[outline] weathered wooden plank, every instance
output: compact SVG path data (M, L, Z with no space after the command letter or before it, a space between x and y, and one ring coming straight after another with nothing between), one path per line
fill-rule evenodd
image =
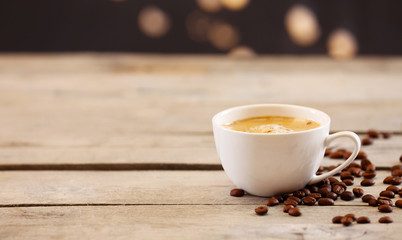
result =
M203 205L141 205L139 206L119 206L97 207L91 206L81 207L40 207L18 208L0 208L0 239L125 239L129 238L142 239L201 239L369 239L399 239L402 232L402 209L395 209L394 213L388 214L381 213L370 207L347 206L301 207L302 217L292 217L282 212L282 208L276 207L270 208L268 215L258 216L254 214L254 206L247 205L225 206ZM354 224L348 228L330 223L334 215L342 215L353 212L357 216L368 216L371 220L371 224ZM391 224L379 224L378 219L383 216L391 216L395 221Z
M93 145L82 145L75 142L63 144L51 141L45 138L34 139L33 142L16 142L6 141L0 143L0 165L48 164L102 164L106 163L115 164L127 163L134 164L150 164L157 163L168 164L172 163L183 164L220 164L218 156L216 152L212 133L200 134L133 134L133 136L115 136ZM389 139L381 139L375 140L374 144L369 146L363 146L362 150L366 152L370 160L379 167L389 167L399 163L399 158L402 153L402 135L394 135ZM351 145L348 141L342 140L335 143L334 148L344 147L350 149ZM324 166L336 165L342 161L325 158L322 164ZM366 136L362 133L361 137Z
M239 198L234 198L229 195L230 190L235 187L228 178L223 171L110 171L104 172L86 171L6 171L0 174L0 182L2 182L2 188L0 202L1 206L27 204L32 205L41 204L168 204L265 204L265 198L250 196ZM385 176L389 175L390 171L379 171L376 180L376 185L371 187L362 187L366 193L376 195L388 186L381 183ZM347 202L340 200L335 202L339 205L368 205L357 199L353 201ZM356 178L354 187L359 186L360 181Z

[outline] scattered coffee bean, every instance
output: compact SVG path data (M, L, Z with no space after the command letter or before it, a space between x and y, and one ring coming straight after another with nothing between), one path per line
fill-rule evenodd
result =
M351 179L343 179L345 180L341 180L348 186L352 186L354 183L355 182Z
M368 136L372 138L377 138L381 135L380 134L378 131L374 130L369 130L367 133Z
M364 192L364 190L360 188L353 188L353 193L355 196L355 197L359 198L363 196Z
M289 210L290 209L295 207L292 205L285 205L283 209L283 212L287 213Z
M305 197L306 196L311 193L309 189L308 188L305 188L301 190L305 193Z
M369 164L366 166L366 170L364 171L369 172L373 172L377 169L376 168L374 164Z
M325 206L326 206L334 205L334 200L330 198L322 198L318 200L318 205Z
M282 196L280 195L275 195L271 197L276 199L281 203L283 203L284 200Z
M393 171L392 169L391 175L395 177L396 176L397 176L401 177L402 175L402 169L394 169Z
M323 196L325 196L330 192L331 192L332 189L330 185L328 186L319 188L318 193L319 193Z
M356 221L356 218L354 214L350 213L348 214L347 214L343 217L348 217L352 218L353 221Z
M335 152L331 152L329 155L329 158L334 159L342 159L343 157L343 152L340 152L339 150Z
M392 181L394 177L393 176L390 176L386 177L383 181L384 184L391 184Z
M384 197L393 198L394 198L395 194L394 192L386 190L387 191L381 191L379 195Z
M364 145L371 145L373 143L373 139L372 139L368 137L365 138L364 137L361 141L361 144Z
M402 169L402 165L400 164L396 165L395 165L391 167L391 171L395 170L396 169Z
M356 159L360 159L367 158L367 154L365 152L361 151L360 150L356 157Z
M309 187L310 192L313 193L317 193L317 192L319 188L315 185L313 185Z
M333 216L332 222L335 224L340 224L341 222L341 218L342 220L343 216L335 216L334 218Z
M339 182L339 180L337 180L337 179L333 177L329 177L328 180L329 180L331 185L332 185L337 182Z
M244 196L245 193L244 190L240 189L233 189L230 191L230 195L234 197L240 197Z
M317 200L322 197L320 193L311 193L307 196L315 198Z
M300 199L304 197L306 196L304 195L306 195L304 191L295 191L294 193L293 191L293 196L294 196Z
M371 199L368 201L368 205L370 206L374 206L372 207L377 206L378 206L378 202L377 199Z
M392 206L393 204L392 200L390 198L381 196L377 198L378 205L388 205Z
M392 218L388 217L390 216L385 216L383 218L382 216L379 220L379 223L392 223L393 222Z
M402 196L402 191L399 191L398 193L401 198Z
M324 156L326 156L330 155L332 151L330 150L332 149L326 149L325 152Z
M368 203L370 199L375 199L375 197L374 196L370 194L367 194L362 197L362 201L367 203L367 201Z
M353 181L354 177L350 172L346 171L342 171L340 174L340 176L341 180L350 179L352 179Z
M395 206L399 208L402 208L402 200L398 200L395 202Z
M361 168L361 165L356 162L353 162L349 164L348 168Z
M332 192L328 193L326 196L326 198L330 198L334 200L334 201L337 200L338 196L336 193Z
M391 191L396 194L398 194L399 190L400 192L399 187L395 186L389 186L389 188L388 186L386 190L389 191Z
M314 197L308 196L302 199L302 203L305 205L311 206L315 205L316 201L317 201Z
M344 191L346 192L343 192L340 196L341 199L345 201L349 201L354 200L355 197L353 193L349 191Z
M294 208L290 208L288 211L288 214L292 216L300 216L301 214L301 212L299 208L295 207Z
M366 224L371 222L369 218L365 216L362 216L358 218L357 217L356 222L359 224Z
M362 168L353 167L351 168L349 168L349 173L350 171L352 175L356 177L360 177L363 175L364 171L360 169Z
M363 177L367 179L371 179L375 177L376 175L376 173L374 172L364 172L362 175Z
M283 202L285 203L283 204L287 205L291 205L295 207L299 204L294 200L287 200Z
M293 196L291 196L286 199L288 200L293 200L297 202L297 204L300 204L301 203L301 199L297 197Z
M334 187L336 185L338 185L342 187L346 190L347 186L345 183L341 182L334 183Z
M364 170L366 170L366 167L370 164L372 164L371 161L366 158L363 158L361 161L361 168Z
M389 139L392 135L392 133L388 132L383 132L381 133L384 139Z
M388 213L392 212L392 206L385 204L378 206L378 210L381 212Z
M393 177L392 181L391 179L391 184L394 185L400 185L402 182L402 178L397 176L395 177Z
M346 188L342 187L344 186L338 185L334 185L333 189L331 190L334 192L339 195L343 193L344 192Z
M353 223L353 219L349 217L342 217L341 222L344 226L349 226Z
M268 208L264 206L260 206L260 207L255 208L255 211L257 215L264 215L268 212Z
M348 159L352 154L352 152L348 151L344 153L343 152L343 157L344 159Z
M274 206L279 204L279 201L275 198L270 198L268 199L267 200L267 206Z
M284 201L285 200L289 197L294 195L293 194L293 193L286 193L282 195Z
M364 179L361 181L361 185L364 186L373 186L375 183L376 182L372 179Z

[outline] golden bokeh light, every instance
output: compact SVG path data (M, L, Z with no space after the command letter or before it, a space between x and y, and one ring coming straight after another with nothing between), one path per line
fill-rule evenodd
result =
M196 0L197 3L199 7L203 10L207 12L217 12L221 10L222 8L221 0Z
M207 32L209 28L210 24L210 20L208 16L200 11L194 10L196 11L191 12L186 18L186 26L187 32L189 36L193 41L200 42L205 42L207 39Z
M314 13L310 9L303 5L297 4L292 7L286 14L285 19L285 26L290 37L292 41L296 44L300 46L305 46L303 47L309 46L317 42L321 34L320 25L319 27L318 21Z
M212 23L208 30L207 35L208 40L209 40L214 47L223 51L226 51L232 48L237 45L240 41L240 35L237 29L236 29L231 25L225 22L215 22L213 23Z
M243 9L249 4L250 0L221 0L221 4L226 8L232 11L238 11Z
M251 48L247 46L242 46L244 45L235 47L233 49L232 48L228 54L230 57L241 58L251 58L256 56L256 55L255 51Z
M334 30L330 35L327 42L327 47L329 55L334 58L340 60L345 60L353 58L357 54L358 48L358 44L356 39L353 34L348 30L343 28L339 28L339 29Z
M147 36L153 38L158 38L164 36L169 30L171 25L170 20L170 19L166 13L162 10L161 9L154 6L148 6L141 10L138 17L138 24L141 31Z

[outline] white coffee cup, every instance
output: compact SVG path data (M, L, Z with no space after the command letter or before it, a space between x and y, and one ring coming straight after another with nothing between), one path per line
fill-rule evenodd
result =
M349 165L356 157L360 149L360 139L354 132L344 131L329 135L330 123L330 117L323 112L315 109L301 106L281 104L257 104L236 107L225 110L216 114L212 120L215 143L222 165L226 173L235 185L250 194L260 196L271 196L276 194L298 190L309 184L314 184L337 173ZM305 131L285 133L250 133L232 130L222 125L238 120L257 116L288 116L309 119L319 123L319 127ZM350 157L335 169L321 175L315 174L323 158L326 148L331 141L343 137L350 138L354 144L354 150Z

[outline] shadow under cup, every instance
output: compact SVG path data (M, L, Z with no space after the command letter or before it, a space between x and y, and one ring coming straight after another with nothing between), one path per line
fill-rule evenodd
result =
M300 106L280 104L259 104L236 107L225 110L215 115L212 120L215 143L220 160L226 173L235 185L250 194L261 196L271 196L275 194L297 190L303 188L314 176L323 158L325 150L325 140L329 134L330 122L329 116L323 112L315 109ZM319 123L319 127L312 129L298 132L269 134L265 133L250 133L231 130L221 125L237 120L261 116L284 116L309 119Z

